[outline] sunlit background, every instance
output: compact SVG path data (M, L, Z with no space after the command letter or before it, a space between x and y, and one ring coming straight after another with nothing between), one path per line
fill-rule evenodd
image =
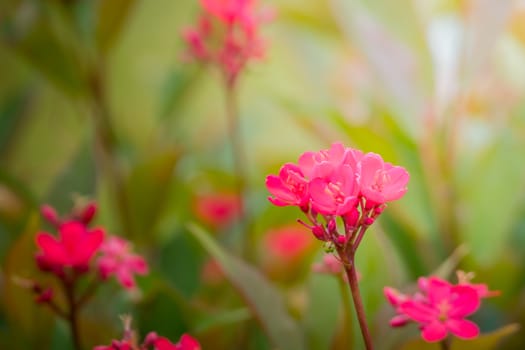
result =
M264 59L252 61L241 75L237 91L243 143L247 222L242 233L235 219L235 174L225 114L224 88L218 71L188 59L181 32L196 21L199 8L198 0L48 0L8 0L0 2L0 343L2 349L69 349L68 329L43 306L34 304L31 295L12 282L13 276L36 277L34 235L43 227L37 208L48 202L65 214L78 199L97 199L100 209L97 222L113 233L128 237L150 262L152 274L138 279L141 292L131 295L110 289L100 292L81 317L87 345L106 344L121 333L120 314L131 313L142 335L152 330L174 339L188 331L200 340L204 349L272 349L265 324L281 321L259 318L241 291L253 280L226 276L212 257L215 244L252 266L284 301L288 319L294 321L305 340L305 349L361 349L356 321L353 332L341 328L343 302L336 278L312 272L312 263L322 261L323 245L296 221L302 214L295 208L275 208L268 202L264 179L286 162L294 162L303 151L327 148L334 141L381 155L388 161L406 167L411 176L407 196L390 205L367 234L357 256L365 305L377 349L413 349L404 343L419 337L416 325L400 331L387 325L393 313L382 293L386 284L407 291L418 277L439 271L454 281L455 268L476 272L475 282L484 282L502 295L486 300L474 319L485 333L525 319L525 2L493 0L353 0L259 0L276 12L273 20L262 27L266 50ZM525 349L523 331L514 332L502 341L497 349ZM190 233L187 224L202 226L214 241L207 245ZM112 133L100 136L100 123L110 123ZM290 241L279 241L279 231L291 235ZM253 303L269 301L254 294ZM121 177L115 184L114 171Z

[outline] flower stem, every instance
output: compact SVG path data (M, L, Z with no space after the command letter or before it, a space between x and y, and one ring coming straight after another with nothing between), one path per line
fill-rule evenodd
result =
M440 343L440 349L443 350L450 350L450 347L451 343L450 338L444 338Z
M239 202L239 216L238 220L242 233L246 234L245 230L247 225L247 218L245 201L246 189L246 172L245 174L246 164L243 149L244 149L241 134L238 109L237 96L236 81L232 81L226 80L225 88L226 92L226 112L228 131L231 142L236 191ZM245 238L244 249L244 253L248 255L248 249L249 239Z
M345 254L342 248L338 248L338 252L343 263L348 280L352 295L352 297L358 320L365 345L366 350L373 350L372 340L368 326L366 321L366 317L359 289L357 273L355 266L354 255L353 253L349 254Z
M78 323L78 310L74 295L74 288L75 284L74 280L69 280L63 279L63 285L64 291L67 299L69 311L67 315L67 319L69 326L71 334L73 345L74 350L82 350L80 338Z

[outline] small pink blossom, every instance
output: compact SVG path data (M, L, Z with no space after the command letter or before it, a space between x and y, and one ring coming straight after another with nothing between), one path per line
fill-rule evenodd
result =
M178 343L174 344L170 342L167 338L160 337L155 340L154 345L156 350L202 350L198 341L187 334L183 334L180 339Z
M131 246L129 242L119 237L111 237L106 240L100 249L101 255L98 259L97 264L100 275L103 279L106 279L113 275L117 278L118 282L125 288L130 289L134 288L136 285L133 274L144 275L148 273L148 266L144 258L131 252Z
M313 264L312 270L317 273L337 275L342 275L344 270L343 266L341 262L337 257L332 254L325 254L323 257L322 262Z
M304 177L299 167L291 163L287 163L280 168L279 176L271 175L267 176L266 181L266 186L268 190L272 195L269 199L275 206L284 206L295 205L301 207L305 207L308 203L309 199L308 192L308 182Z
M410 322L416 322L420 326L422 338L428 342L435 342L443 340L450 333L462 339L473 339L479 335L479 329L477 325L466 318L478 310L480 306L482 295L485 288L481 289L463 282L454 285L437 277L421 277L418 281L419 291L412 296L405 295L392 288L387 287L383 290L388 301L396 310L396 315L389 323L394 327L402 326Z
M36 237L36 242L40 250L37 254L37 261L41 269L46 270L53 270L57 272L62 270L62 268L69 267L84 270L88 267L91 259L99 249L104 237L104 231L101 229L88 230L84 224L75 221L72 221L61 224L58 229L59 233L58 238L46 232L39 232Z
M241 208L239 197L236 194L228 192L219 192L215 193L198 195L195 199L193 207L196 216L203 222L217 229L225 228L232 223L235 218L239 216Z
M280 264L297 262L309 252L313 246L314 240L311 234L306 229L296 224L284 226L270 230L266 234L264 238L264 252L272 259L277 260Z
M373 153L369 153L364 155L360 162L360 167L359 182L362 194L366 199L374 204L380 204L399 199L406 193L409 176L408 172L404 168L397 166L393 166L389 163L384 162L380 155Z

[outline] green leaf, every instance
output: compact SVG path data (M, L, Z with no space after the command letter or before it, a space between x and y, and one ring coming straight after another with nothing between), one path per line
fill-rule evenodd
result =
M302 332L298 325L290 316L287 311L282 295L256 270L241 260L235 257L230 255L224 250L212 239L208 233L198 226L194 224L189 224L188 229L211 256L217 260L231 284L235 287L255 316L271 341L275 348L282 350L302 350L307 349Z
M22 344L30 348L46 349L50 343L54 317L51 311L46 307L35 302L33 292L26 289L15 283L15 279L33 279L38 272L34 258L36 248L34 237L39 227L38 215L34 213L28 221L23 233L11 247L5 259L4 272L5 284L3 285L2 306L8 320L9 334L17 344ZM44 278L40 275L37 282L41 283ZM46 282L43 286L47 287L51 285Z
M502 339L518 331L520 327L518 324L509 324L493 332L482 334L478 338L471 340L463 340L456 338L453 339L451 346L451 350L489 350L494 349ZM439 350L440 346L439 343L428 343L421 339L417 339L407 343L400 349L405 350Z
M99 49L102 53L107 53L114 45L119 34L122 30L131 11L136 2L135 0L110 0L112 1L100 0L98 8L98 21L96 29L96 38Z
M130 217L132 222L133 231L139 239L146 239L148 236L153 237L160 216L166 204L170 191L169 191L173 176L173 170L180 156L179 152L170 149L169 151L156 154L134 168L128 180L127 189L129 196Z

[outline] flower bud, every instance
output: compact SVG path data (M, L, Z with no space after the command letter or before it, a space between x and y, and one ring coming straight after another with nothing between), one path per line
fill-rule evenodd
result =
M56 211L54 208L48 205L42 205L40 210L41 212L42 217L49 223L54 226L59 226L60 224L60 220Z
M95 202L91 202L86 205L86 206L81 212L79 216L79 220L85 224L86 225L87 225L91 222L95 215L97 211L97 206Z
M367 218L364 220L364 224L367 226L368 226L372 225L375 221L375 219L373 218L369 218L371 217Z
M312 228L312 232L314 236L318 239L322 241L327 241L325 229L322 225L317 225Z

